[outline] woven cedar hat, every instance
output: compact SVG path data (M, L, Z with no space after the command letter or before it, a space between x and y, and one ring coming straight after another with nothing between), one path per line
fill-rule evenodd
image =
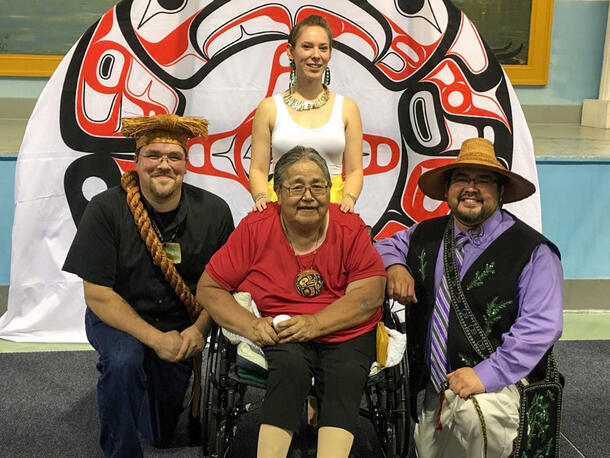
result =
M504 191L501 202L508 203L524 199L534 193L536 189L534 184L519 175L508 170L500 163L496 157L493 144L489 140L482 138L471 138L463 142L458 156L454 162L423 173L418 180L419 188L428 196L437 200L446 200L445 193L448 180L452 171L458 168L477 168L487 170L504 176Z
M136 142L136 149L152 143L168 143L180 145L186 152L188 139L196 137L206 138L208 134L208 121L204 119L193 117L185 117L174 114L159 114L161 115L123 118L121 131L124 136L135 138Z

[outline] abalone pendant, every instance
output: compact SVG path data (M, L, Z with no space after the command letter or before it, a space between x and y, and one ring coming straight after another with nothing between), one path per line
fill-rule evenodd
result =
M295 284L298 293L303 296L308 298L317 296L321 292L323 285L323 280L320 273L313 269L308 269L300 271L296 277Z
M167 242L163 244L163 248L169 260L175 264L181 264L181 248L180 243L174 242Z

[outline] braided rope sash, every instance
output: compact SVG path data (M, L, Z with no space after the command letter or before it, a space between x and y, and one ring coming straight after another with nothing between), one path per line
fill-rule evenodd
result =
M169 260L163 248L163 244L154 230L148 213L141 201L141 196L138 178L136 172L131 171L124 174L121 179L121 185L127 194L126 200L130 210L133 215L135 224L138 228L140 235L151 255L155 264L160 267L166 279L179 298L184 304L192 320L195 321L201 312L202 308L178 272L173 262Z
M125 172L121 178L121 186L126 192L126 200L142 239L151 255L155 265L159 266L166 279L186 308L192 322L197 320L202 308L178 272L173 262L169 260L165 252L161 241L152 226L149 214L142 203L138 177L135 171ZM199 352L193 355L193 365L194 379L191 409L191 414L195 418L199 417L199 403L201 392L201 378L202 354Z

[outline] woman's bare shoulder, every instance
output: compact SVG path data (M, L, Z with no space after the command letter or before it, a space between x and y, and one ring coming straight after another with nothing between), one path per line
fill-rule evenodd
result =
M348 97L344 96L344 100L342 109L342 113L344 122L348 122L352 120L360 122L360 113L359 108L356 102L352 99Z
M275 103L274 96L270 96L265 98L260 101L257 109L269 110L272 109L275 111Z
M346 96L343 96L344 100L343 105L344 109L346 109L349 111L359 110L357 103L352 99Z
M260 101L255 114L255 118L262 120L267 120L268 124L273 124L276 114L276 107L275 102L272 96L271 97L267 97Z

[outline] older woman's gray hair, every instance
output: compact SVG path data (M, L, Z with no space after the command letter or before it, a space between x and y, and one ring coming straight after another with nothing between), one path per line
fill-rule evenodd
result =
M326 162L315 149L299 145L294 147L284 154L281 157L276 164L274 170L274 190L278 191L281 186L286 179L286 172L289 167L300 160L309 160L317 164L325 177L328 186L331 186L331 179L328 167Z

